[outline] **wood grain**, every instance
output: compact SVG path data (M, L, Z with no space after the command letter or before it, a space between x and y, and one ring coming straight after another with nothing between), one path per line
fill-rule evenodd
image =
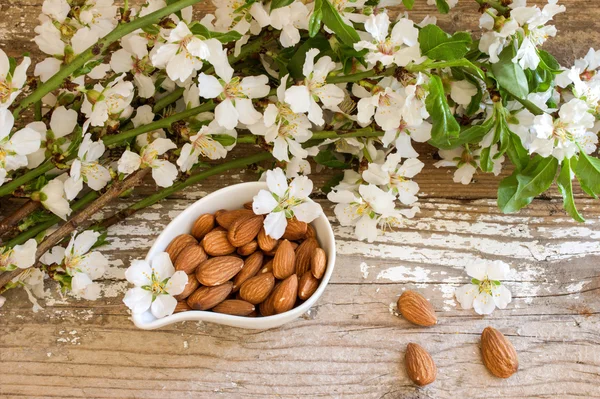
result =
M317 196L333 223L339 257L330 286L314 308L301 319L275 330L249 331L201 323L182 323L149 333L135 329L121 300L127 286L123 274L131 259L142 257L168 221L196 200L221 187L257 178L251 170L211 178L143 211L109 230L110 245L102 249L112 263L103 281L104 297L93 303L59 295L57 287L49 282L43 310L34 314L23 290L8 292L6 305L0 309L0 398L216 398L432 398L600 398L600 357L598 353L600 322L600 205L578 194L578 202L589 222L577 225L564 214L556 190L517 215L501 215L495 205L495 193L499 178L480 174L470 186L453 184L450 170L434 168L433 150L422 146L426 168L417 178L422 190L420 215L371 244L354 241L352 230L335 223L331 206L322 195ZM467 261L478 258L503 260L513 267L507 284L515 298L507 309L484 318L458 307L453 298L453 289L469 281L463 270ZM597 5L590 1L567 0L568 13L556 17L561 34L547 45L565 63L585 53L588 46L600 43ZM30 40L42 0L4 0L0 8L0 45L14 55L25 50L39 56ZM500 330L512 341L520 356L521 370L509 380L496 379L484 368L479 352L479 335L488 324ZM416 289L430 300L437 311L439 326L426 329L413 326L395 314L394 303L404 289ZM405 345L414 341L429 350L438 367L438 380L431 385L418 390L410 382L402 365ZM461 0L457 12L440 18L440 24L448 28L476 29L476 9L467 1ZM153 190L148 184L131 197L112 204L106 214L122 208ZM412 14L417 20L434 9L420 4ZM0 203L2 217L18 203ZM318 186L329 178L331 173L315 174ZM255 149L240 146L233 155L247 154Z

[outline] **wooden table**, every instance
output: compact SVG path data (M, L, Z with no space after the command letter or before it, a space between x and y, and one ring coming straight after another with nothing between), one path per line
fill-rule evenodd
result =
M600 259L600 204L581 198L577 200L589 222L577 225L563 212L557 191L551 191L518 215L503 215L496 209L494 197L499 178L479 174L470 186L452 184L450 170L434 168L431 148L423 147L421 151L427 166L417 179L422 188L420 215L372 244L354 241L352 230L334 222L339 257L331 284L316 306L304 317L281 328L267 331L250 331L201 323L182 323L151 332L136 330L121 299L128 286L122 276L131 259L141 257L167 222L194 201L221 187L257 178L251 171L236 172L209 180L158 204L110 230L111 244L103 249L112 262L103 283L104 297L94 303L61 296L54 285L48 284L43 310L34 314L23 290L8 293L8 302L0 311L0 397L121 398L129 397L152 398L309 398L322 397L373 398L600 398L600 273L597 266ZM463 269L466 262L478 258L503 260L513 267L507 284L515 298L508 308L485 318L459 308L452 297L455 288L469 281ZM565 64L584 54L591 45L600 45L600 11L594 1L567 0L568 12L557 17L560 35L547 45ZM26 49L39 59L31 40L42 0L3 0L0 6L0 45L14 56ZM520 371L507 381L495 378L483 367L479 349L480 333L487 325L497 328L511 339L520 355ZM395 301L404 289L417 289L435 305L440 325L427 329L415 327L396 315ZM404 349L410 341L428 348L439 368L437 382L421 390L409 382L403 364ZM454 29L476 29L476 7L463 0L453 14L440 18L440 25ZM433 9L420 5L412 15L416 21ZM318 198L329 216L333 215L331 205L321 194ZM124 207L136 197L116 203L108 212ZM235 155L248 154L253 148L237 148ZM1 203L3 215L14 204ZM317 185L324 182L328 176L317 175Z

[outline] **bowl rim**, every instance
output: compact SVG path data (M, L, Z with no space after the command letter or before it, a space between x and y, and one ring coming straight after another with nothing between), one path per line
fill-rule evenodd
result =
M132 319L136 327L147 330L159 328L171 324L184 321L203 321L232 326L251 329L267 329L282 325L299 317L310 309L322 295L331 278L335 264L336 256L336 250L335 239L331 225L324 211L315 221L320 219L327 227L318 233L317 238L322 246L322 242L326 240L331 243L330 248L325 248L328 258L326 271L317 289L310 298L297 307L280 314L262 317L235 316L207 311L192 310L173 314L163 318L145 321L142 313L131 313ZM147 262L159 252L163 252L165 248L159 249L157 245L166 239L162 238L169 234L174 227L193 215L202 207L202 203L227 194L232 191L247 189L259 191L268 187L265 181L237 183L215 191L199 199L187 207L167 224L161 233L156 237L145 258ZM309 198L309 202L315 202Z

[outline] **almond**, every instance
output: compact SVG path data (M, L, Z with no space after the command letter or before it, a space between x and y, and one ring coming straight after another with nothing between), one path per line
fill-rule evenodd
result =
M260 231L257 237L257 242L262 251L269 252L275 249L278 244L278 240L271 237L266 234L264 227L260 230Z
M198 240L200 240L207 234L215 227L215 217L210 214L203 214L196 220L192 228L191 234Z
M256 238L263 225L263 216L259 215L245 218L243 217L233 222L230 227L228 233L228 238L231 244L236 247L241 247L249 243Z
M306 300L312 296L317 289L319 285L319 280L314 277L311 273L304 273L300 279L298 285L298 297L302 300Z
M259 305L259 311L262 316L270 316L275 314L273 298L273 295L270 295L268 298Z
M177 258L175 262L175 269L183 271L187 274L193 273L199 265L203 262L208 259L208 258L202 247L199 245L190 245L182 250Z
M231 279L237 274L238 274L243 267L244 263L243 259L233 256L221 256L217 257L211 258L201 263L196 270L196 279L202 284L206 286L216 286L224 283Z
M316 238L316 232L314 228L311 224L308 224L307 227L306 238Z
M304 239L306 237L307 227L307 223L298 221L296 217L287 220L287 226L283 235L282 238L292 241Z
M219 225L228 230L233 223L240 218L245 217L256 216L252 210L244 209L237 209L239 210L225 211L216 214L216 220Z
M258 304L264 301L272 291L275 284L275 279L272 273L263 273L249 279L242 284L239 293L242 299L253 304Z
M311 259L311 271L313 276L317 279L321 279L325 273L327 262L327 257L325 251L321 248L316 248Z
M247 244L237 249L237 253L242 256L248 256L255 252L258 248L257 240L253 240Z
M232 315L241 316L247 316L255 310L255 305L248 302L241 300L234 299L230 300L225 300L216 306L211 310L214 312Z
M253 210L253 202L245 202L243 206L244 208L249 210Z
M432 326L436 324L437 320L434 309L430 302L420 294L414 291L407 290L400 296L397 302L398 310L407 321L420 326Z
M172 262L175 263L177 257L184 248L190 245L194 245L198 244L197 240L189 234L181 234L173 239L170 243L165 250L169 255Z
M227 282L221 285L212 287L201 287L199 288L187 298L187 303L192 309L199 310L207 310L214 307L226 299L232 289L233 283Z
M484 364L491 373L500 378L507 378L514 374L518 369L519 365L517 353L511 342L499 331L491 327L486 327L481 336L481 350Z
M317 240L313 238L308 238L300 244L296 250L295 271L298 276L302 276L303 274L311 269L311 261L315 251L319 246Z
M249 279L253 277L257 274L260 269L262 265L264 256L261 251L257 251L245 259L244 264L241 271L236 275L233 281L234 284L233 289L234 292L238 291L242 284Z
M296 274L292 274L292 275L285 279L273 292L273 307L276 314L283 313L290 310L294 307L298 293L298 278Z
M273 259L273 272L274 276L278 279L283 280L295 273L295 262L296 258L294 250L290 241L284 239L279 245L276 251L275 255Z
M273 271L273 261L272 259L265 263L261 269L260 268L259 274L268 273L272 273Z
M405 364L409 378L416 384L420 386L425 386L435 381L437 373L437 368L431 356L424 348L417 344L413 343L408 343L405 356Z
M183 301L184 300L192 294L200 285L194 274L188 274L188 281L184 288L183 292L177 295L174 295L174 298L179 301Z
M174 313L178 313L186 311L192 310L186 301L179 301L176 306L174 310Z
M228 255L234 252L236 248L232 245L227 238L227 231L220 230L218 231L213 230L204 237L202 241L202 245L205 251L208 255L215 256L221 256Z

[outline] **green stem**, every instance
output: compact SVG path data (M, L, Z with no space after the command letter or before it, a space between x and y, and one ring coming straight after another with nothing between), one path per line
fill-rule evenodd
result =
M169 128L173 123L196 115L200 113L210 111L214 109L216 105L211 101L194 108L173 115L155 122L114 135L104 137L103 140L106 146L114 145L144 133L146 133L161 129Z
M11 193L17 189L22 185L50 171L55 167L51 159L48 159L38 167L27 172L19 177L12 180L8 183L0 187L0 197L7 195Z
M27 230L6 243L5 246L9 247L13 247L16 245L20 245L24 243L28 240L37 236L44 231L50 228L61 221L59 217L53 214L48 220ZM99 197L98 191L91 191L71 205L72 211L78 211Z
M320 131L314 132L310 140L324 140L328 139L351 138L359 138L380 137L386 133L382 131L375 131L370 128L362 128L360 129L345 131L337 131L333 130L329 131ZM260 136L250 135L242 135L238 137L237 144L256 144Z
M152 205L169 196L176 192L199 182L211 176L218 175L232 169L236 169L243 168L256 163L272 158L272 154L268 152L262 152L251 156L230 161L213 167L207 170L203 171L158 192L116 213L110 217L97 224L95 227L102 228L107 228L118 223L142 209Z
M520 103L533 114L536 115L543 115L545 112L540 108L532 102L526 99L522 99L514 96L512 97Z
M37 121L41 121L42 119L42 104L41 100L39 101L37 101L34 105L34 120Z
M155 114L161 111L169 105L178 100L183 94L185 89L183 88L178 88L171 93L162 98L154 104L153 111Z
M375 70L373 69L368 71L352 74L347 75L331 76L326 79L326 82L334 84L338 83L355 82L360 81L360 80L373 77L377 75Z
M47 94L61 86L74 72L82 67L89 61L100 55L104 51L113 43L117 41L126 35L151 24L158 23L162 18L201 1L202 0L180 0L143 17L118 27L85 51L79 55L70 63L64 66L52 77L28 96L24 98L13 112L15 119L19 116L22 111L32 104L40 100Z

